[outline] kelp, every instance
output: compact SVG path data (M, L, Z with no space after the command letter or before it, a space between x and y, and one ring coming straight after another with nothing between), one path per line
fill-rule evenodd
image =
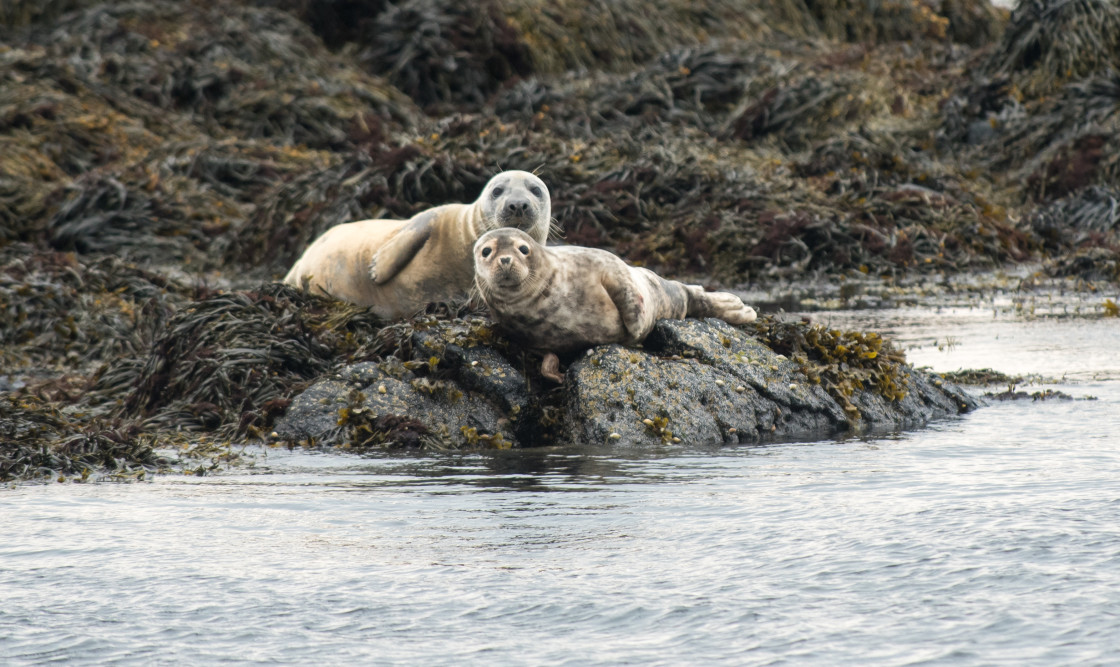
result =
M990 153L985 159L994 170L1008 172L1008 177L1025 181L1024 193L1033 199L1044 201L1067 195L1086 185L1106 185L1120 183L1120 144L1117 139L1120 129L1120 70L1112 70L1067 85L1056 95L1032 104L1025 112L1012 116L998 136L983 146Z
M357 58L372 71L384 75L398 88L424 108L439 102L472 105L482 104L505 80L531 73L530 50L505 19L500 5L493 0L465 4L454 0L406 0L396 3L388 3L357 38L363 46Z
M0 28L12 28L50 21L55 19L67 11L99 1L97 0L6 0L0 6Z
M1110 188L1090 186L1032 212L1027 221L1028 227L1048 250L1059 251L1098 245L1111 245L1120 248L1120 188Z
M1013 11L999 46L991 53L984 69L991 76L1011 76L1018 88L1032 96L1044 95L1055 91L1066 84L1109 68L1120 68L1120 5L1113 0L1020 0Z
M33 367L43 368L88 369L92 365L145 354L153 336L169 316L193 294L194 290L162 275L110 256L93 259L81 259L72 253L44 252L27 245L17 244L0 249L0 357L6 370Z
M352 48L370 72L383 76L428 110L476 108L505 85L531 75L554 75L573 70L620 72L649 62L669 51L700 46L713 39L735 39L766 44L779 37L822 37L869 43L927 39L961 41L976 45L997 35L1004 17L987 3L964 0L944 0L939 3L911 2L856 2L771 0L750 6L724 0L708 0L702 4L675 0L613 2L608 5L562 0L544 4L525 0L489 0L469 7L447 0L408 0L404 2L361 0L313 3L302 0L257 0L256 4L283 7L302 19L333 49Z
M940 373L941 377L956 384L981 386L986 385L998 385L1013 386L1023 383L1024 378L1020 376L1011 376L1005 373L989 368L982 369L964 369L950 372Z
M905 375L905 354L878 333L830 329L821 325L802 322L784 322L769 316L763 316L751 325L759 339L770 348L791 358L810 381L821 385L849 414L858 418L859 410L849 401L854 392L865 391L876 393L888 401L898 401L906 396L908 381Z
M305 293L276 283L263 285L254 290L226 292L200 299L171 318L136 372L123 407L123 415L145 419L146 426L236 434L260 434L282 412L293 394L332 368L348 363L371 359L381 354L386 343L375 334L382 323L367 310ZM106 387L94 385L93 391L104 391Z
M103 4L74 14L31 33L31 41L40 44L50 57L65 60L84 83L121 90L155 108L184 114L214 135L228 130L244 138L265 138L282 144L302 144L315 148L341 148L352 143L353 120L362 114L386 124L411 123L415 113L409 101L393 88L354 70L344 70L305 26L287 13L269 9L229 5L218 8L202 3L145 0Z
M53 406L33 398L0 394L0 481L19 479L48 478L63 482L69 474L77 481L85 481L94 473L120 477L141 477L146 473L166 466L168 462L157 455L149 441L141 437L135 425L93 423L84 429L76 428L70 420Z
M1100 246L1083 248L1059 256L1046 262L1044 269L1049 276L1065 278L1074 278L1091 283L1113 283L1120 282L1120 249Z
M853 122L864 121L868 117L887 109L886 89L877 89L880 82L857 73L836 75L825 81L816 74L809 74L787 84L771 88L730 119L730 137L747 141L777 137L783 149L793 152L809 148L823 137Z

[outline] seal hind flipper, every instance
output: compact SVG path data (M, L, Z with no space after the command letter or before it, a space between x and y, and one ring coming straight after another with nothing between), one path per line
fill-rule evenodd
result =
M430 209L414 217L388 240L374 255L369 268L370 279L377 285L383 285L397 275L415 256L429 239L434 229L433 222L436 216Z
M744 304L738 296L727 292L707 292L699 285L685 285L689 300L687 316L699 318L713 317L721 319L731 324L738 325L753 322L757 317L756 310Z

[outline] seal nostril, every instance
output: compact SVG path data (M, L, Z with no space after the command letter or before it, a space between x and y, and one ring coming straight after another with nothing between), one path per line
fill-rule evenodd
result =
M512 258L508 256L505 256L500 258L500 260L499 260L501 264L507 266L511 264Z

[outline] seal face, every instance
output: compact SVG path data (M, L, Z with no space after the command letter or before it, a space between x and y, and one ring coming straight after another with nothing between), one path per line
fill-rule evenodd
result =
M551 221L551 203L548 188L536 175L522 171L504 171L495 176L488 182L478 200L481 206L481 219L486 227L477 231L479 235L496 228L510 227L522 230L542 242L547 238Z
M556 352L568 352L606 343L638 343L646 338L659 318L717 317L735 325L754 321L756 312L731 293L706 291L701 287L664 279L647 269L631 267L608 251L572 246L546 247L528 234L512 228L501 228L482 235L474 246L475 283L497 325L513 339L546 354L541 374L560 382Z
M284 278L286 284L306 287L318 293L372 308L380 316L390 319L406 318L430 303L465 296L473 284L472 247L479 236L491 230L508 227L516 229L543 243L552 228L550 194L543 181L533 174L522 171L504 171L491 178L476 201L470 204L448 204L428 209L407 220L372 219L336 225L325 232L309 246Z

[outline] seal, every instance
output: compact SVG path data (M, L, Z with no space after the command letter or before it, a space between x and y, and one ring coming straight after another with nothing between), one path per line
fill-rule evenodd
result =
M371 308L377 315L389 319L401 319L412 315L429 303L465 296L473 285L472 247L477 239L489 230L505 227L521 229L537 241L544 242L551 228L551 203L548 189L538 177L527 171L502 171L489 180L478 199L470 204L446 204L426 210L407 220L372 219L340 224L328 229L309 246L283 279L286 284L305 287L317 293Z
M605 343L635 344L647 338L659 318L716 317L735 325L755 321L757 313L730 292L706 292L702 287L665 279L647 269L628 266L622 259L604 250L574 246L546 246L517 229L499 229L486 232L474 245L475 284L497 326L513 340L545 355L541 368L542 376L561 383L557 353L569 352Z

